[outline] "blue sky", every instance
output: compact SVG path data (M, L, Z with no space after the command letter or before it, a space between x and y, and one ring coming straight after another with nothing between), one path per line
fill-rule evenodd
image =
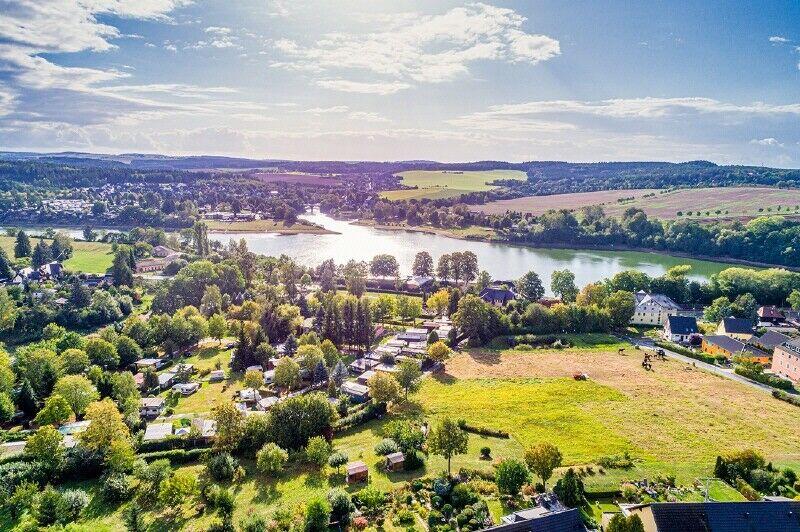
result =
M300 159L567 160L571 161L708 159L716 162L800 167L800 2L669 2L507 1L468 3L440 1L166 0L0 0L0 149L211 154Z

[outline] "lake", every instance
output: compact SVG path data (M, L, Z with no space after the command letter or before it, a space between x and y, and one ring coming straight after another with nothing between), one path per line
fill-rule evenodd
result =
M730 264L681 258L654 253L619 251L602 251L534 248L516 245L456 239L438 235L418 232L377 229L334 219L322 213L314 212L301 217L306 220L316 223L340 234L322 235L303 234L287 235L249 233L210 234L211 238L227 244L231 238L237 240L244 238L250 250L260 254L276 256L284 254L305 265L314 266L331 257L339 265L351 259L368 261L378 254L388 253L395 256L399 263L402 275L410 274L415 254L424 250L431 254L435 264L440 255L457 251L473 251L478 258L479 268L488 271L494 279L514 280L532 269L539 274L545 287L549 289L551 273L555 270L568 269L575 273L578 287L609 277L622 270L635 269L656 277L675 265L688 264L692 266L691 277L700 281L732 265Z

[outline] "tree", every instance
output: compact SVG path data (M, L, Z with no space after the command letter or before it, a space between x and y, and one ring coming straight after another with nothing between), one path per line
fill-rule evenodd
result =
M448 254L444 254L438 259L437 266L436 275L439 280L446 282L451 276L451 256Z
M48 425L38 429L34 435L29 438L24 450L24 454L32 459L45 465L49 474L57 474L64 460L65 450L63 444L63 437L59 431L52 426Z
M723 295L711 301L713 302L704 309L704 316L705 320L714 323L719 322L722 318L730 316L733 314L733 307L729 299Z
M340 387L344 381L349 375L347 368L343 362L340 359L332 369L330 377L337 387Z
M635 514L628 515L627 517L621 513L615 513L607 525L606 532L644 532L644 525L639 516Z
M208 238L208 226L203 222L196 222L193 227L193 239L196 253L201 257L207 257L210 253L210 246Z
M537 273L533 271L530 271L525 274L517 281L516 286L517 293L524 299L534 302L540 300L544 295L544 288L540 278Z
M451 466L451 460L453 456L463 454L467 452L468 438L468 434L459 427L457 423L448 417L444 417L438 426L431 430L428 439L428 447L430 452L436 455L441 456L447 460L447 472L450 476Z
M39 407L38 398L35 391L30 383L28 379L23 379L16 400L17 404L26 417L32 418L37 414Z
M130 433L123 420L122 416L115 403L111 399L107 398L87 406L85 419L91 421L86 430L78 434L80 442L89 449L104 452L109 450L113 442L121 440L129 441Z
M130 251L122 246L116 253L112 265L112 278L113 276L115 286L133 286L133 270L131 266Z
M39 496L38 504L35 513L36 522L42 527L47 527L55 524L64 522L64 503L62 495L49 484Z
M563 458L562 454L559 449L550 443L544 442L529 448L525 451L524 458L528 468L542 480L542 484L546 487L546 483L551 477L554 470L561 465Z
M443 340L439 340L428 346L427 353L428 357L437 362L441 363L448 359L452 353L452 351Z
M24 231L20 230L17 234L15 243L14 252L15 258L20 258L27 257L31 255L32 249L30 239Z
M58 426L72 419L74 415L73 411L68 402L58 394L54 393L46 399L43 408L39 411L34 420L35 423L40 426L49 425Z
M198 484L197 477L191 470L178 470L173 472L171 476L162 482L160 487L158 499L161 505L168 508L176 508L196 497L198 490Z
M523 462L515 458L506 458L501 461L496 468L495 474L497 487L502 494L517 495L524 484L528 482L529 478L528 470Z
M625 291L615 291L608 296L604 301L604 305L608 310L611 317L612 325L616 328L623 328L627 326L634 314L636 306L636 301L633 293Z
M288 452L281 448L276 443L268 442L256 454L256 465L260 472L267 474L272 474L280 472L289 459Z
M551 273L551 291L557 296L567 303L574 302L578 294L578 290L575 284L575 274L567 269L562 270L556 270Z
M366 290L367 270L367 265L363 262L359 262L351 259L342 269L342 275L345 281L345 285L348 292L360 298Z
M428 298L426 303L427 307L435 312L439 316L443 315L447 309L449 304L450 294L448 290L443 289L437 291Z
M412 360L403 360L398 366L398 370L396 374L396 380L405 393L405 398L407 401L409 392L415 392L419 389L421 382L423 373L417 362Z
M376 277L397 277L399 274L399 265L396 258L392 255L388 254L375 255L370 264L370 273Z
M416 252L412 268L413 275L421 277L433 277L433 261L431 255L426 251L422 251L417 253Z
M332 421L336 418L336 412L324 393L316 392L299 396L291 397L273 406L270 412L270 433L274 442L285 449L296 449L303 448L311 437L330 433Z
M0 287L0 332L4 331L8 331L14 328L17 319L19 315L19 310L15 301L10 296L6 288L4 287Z
M416 319L422 313L422 303L420 298L401 295L396 298L397 313L400 318L404 320Z
M54 237L50 246L52 258L51 260L64 261L72 257L73 251L72 239L66 234L59 232Z
M274 380L276 385L280 387L289 390L298 385L300 381L300 367L295 361L288 357L282 357L275 366Z
M31 263L34 268L37 268L52 261L53 259L51 250L47 243L40 239L34 248L31 257Z
M328 501L323 498L319 497L311 500L307 503L303 527L305 532L326 532L329 528L331 512L331 507Z
M217 285L212 284L212 285L207 286L202 296L199 309L202 314L207 317L217 313L222 312L222 295L220 289Z
M14 272L11 266L11 263L5 250L0 247L0 278L11 279L14 277Z
M333 488L327 492L327 499L331 507L331 520L339 522L344 530L350 522L351 515L355 510L355 506L349 493L341 488Z
M787 301L793 310L800 310L800 290L796 289L793 289L787 299Z
M309 439L305 449L306 459L310 462L320 467L326 464L331 453L331 448L329 443L321 436L314 436Z
M106 369L114 369L118 367L120 362L120 358L114 345L101 338L95 337L89 339L86 343L85 350L87 355L92 363Z
M229 452L235 449L240 441L244 431L244 414L230 401L224 401L218 403L212 410L212 416L217 425L217 431L214 446L216 450Z
M576 303L581 306L588 306L593 305L602 306L608 294L608 289L605 284L599 283L591 283L584 286L580 291L576 299Z
M227 332L227 323L223 315L219 313L214 313L208 320L208 331L210 336L220 342Z
M562 503L571 508L582 506L585 496L583 482L578 474L570 467L563 477L559 479L554 488L554 492Z
M251 388L257 390L261 388L264 383L264 376L261 371L255 370L250 370L245 373L244 380L244 384L246 388Z
M328 367L333 368L340 359L341 357L340 353L333 342L328 339L324 339L320 344L320 348L322 352L325 363Z
M131 338L125 335L120 335L115 342L115 346L119 361L119 366L122 368L127 368L143 357L143 353L141 347Z
M89 379L82 375L68 375L59 379L56 383L53 389L53 393L63 398L77 417L84 414L90 404L99 399L98 391Z
M377 372L366 382L369 389L370 395L377 403L388 403L397 401L400 395L400 387L397 380L392 374L381 372Z
M331 454L328 459L328 465L333 468L335 468L338 474L340 471L341 467L347 463L349 459L347 455L340 451L338 451Z
M144 515L144 511L136 500L133 500L123 512L123 521L128 532L145 532L147 529L147 524Z

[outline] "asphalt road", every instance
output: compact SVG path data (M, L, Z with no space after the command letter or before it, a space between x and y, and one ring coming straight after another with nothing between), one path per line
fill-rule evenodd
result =
M664 348L665 354L671 358L675 359L704 370L762 391L772 395L772 387L753 381L737 374L731 369L724 368L703 362L669 350ZM629 338L624 338L631 343L652 350L658 349L651 340L647 339Z

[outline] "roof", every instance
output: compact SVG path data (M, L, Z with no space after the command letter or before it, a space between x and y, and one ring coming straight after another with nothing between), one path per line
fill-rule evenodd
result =
M668 296L663 294L647 294L638 301L637 305L654 304L668 310L679 310L682 308L677 303Z
M790 337L776 331L767 331L760 337L751 339L751 342L769 348L773 348L783 344L791 340Z
M484 300L490 302L497 301L501 301L504 303L515 299L516 295L513 291L507 288L497 287L487 287L480 292L479 297Z
M667 323L672 334L680 334L685 335L690 334L694 334L698 332L696 318L685 316L667 316Z
M514 520L486 529L491 531L514 532L585 532L586 529L582 522L578 509L567 509L551 512L546 512L540 515L536 512L521 511L514 514Z
M780 311L779 309L774 306L763 306L758 309L757 313L759 317L763 318L774 319L784 319L784 315Z
M144 397L140 399L140 407L160 407L164 405L165 399L161 397Z
M341 387L341 391L351 395L364 396L368 395L369 391L368 387L351 381L345 381Z
M658 532L736 532L744 530L751 532L800 532L800 501L759 501L757 502L707 502L685 503L654 503L650 505Z
M386 455L386 459L391 463L399 463L404 461L404 454L401 452L396 452Z
M362 461L352 462L347 464L346 469L348 475L356 473L368 471L368 466Z
M723 335L711 335L704 337L704 341L710 344L715 345L731 353L738 353L742 351L746 344L727 336Z
M151 441L164 439L172 434L172 423L152 423L147 425L143 439L143 441Z
M751 320L740 318L728 317L722 319L722 325L725 332L737 334L753 334L754 325Z

